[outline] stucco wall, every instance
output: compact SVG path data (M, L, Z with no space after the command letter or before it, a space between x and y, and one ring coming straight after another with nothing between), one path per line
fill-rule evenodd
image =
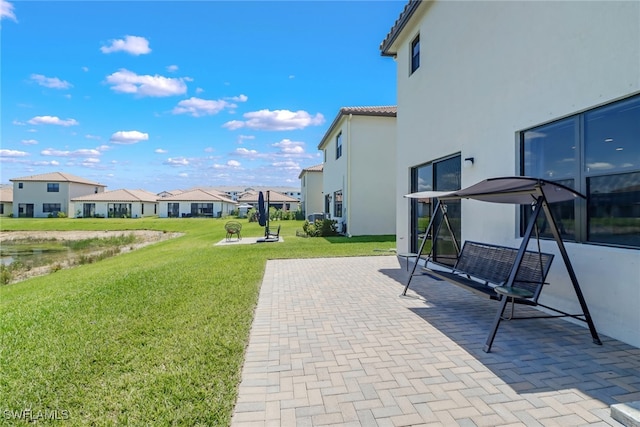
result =
M457 152L476 159L473 168L462 168L462 187L489 177L519 174L516 132L640 92L640 2L536 2L438 2L422 8L426 14L406 28L398 42L398 136L396 205L398 249L405 252L409 246L409 202L401 197L410 190L410 167ZM598 330L605 334L640 347L640 312L637 307L640 300L640 251L583 244L568 243L567 248ZM518 244L516 207L463 201L462 238L511 245ZM576 309L577 305L560 258L556 256L550 277L552 284L545 289L543 296L562 308ZM409 44L419 31L421 42L420 68L409 76ZM543 249L557 253L552 242L543 242Z
M305 179L305 184L302 188L302 199L304 203L305 217L313 213L320 213L324 212L323 176L323 172L306 172L303 176Z

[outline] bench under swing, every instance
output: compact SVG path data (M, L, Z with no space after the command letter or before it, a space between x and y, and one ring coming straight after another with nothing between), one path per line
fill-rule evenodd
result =
M446 281L500 302L483 350L489 353L501 321L521 319L570 317L587 323L594 343L601 345L597 332L556 223L549 208L549 203L585 198L582 194L562 185L542 179L526 177L502 177L488 179L461 190L450 192L421 192L409 194L404 197L423 199L428 198L436 200L433 213L417 253L401 255L415 260L401 296L405 296L414 276L426 274ZM448 218L446 201L464 199L531 206L532 210L519 248L512 248L486 243L468 241L460 248ZM541 212L545 213L549 228L557 245L582 311L578 314L571 314L538 302L554 256L541 251L537 221ZM426 257L423 268L416 272L422 257L426 242L432 238L435 242L444 223L449 233L456 253L454 266L442 264L434 256L433 244ZM514 317L515 303L541 307L556 314ZM538 251L526 250L535 230ZM505 309L511 301L511 314L505 318Z

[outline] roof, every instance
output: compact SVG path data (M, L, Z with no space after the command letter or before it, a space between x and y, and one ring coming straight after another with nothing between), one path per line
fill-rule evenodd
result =
M279 203L285 202L286 203L299 203L299 200L278 192L270 190L269 193L269 201ZM257 203L258 201L259 192L255 191L249 191L244 194L238 198L238 201L244 203ZM265 191L263 194L266 201L267 195Z
M226 197L224 197L214 192L211 192L200 189L195 189L172 195L160 198L159 201L180 201L203 202L224 202L234 204L236 204L236 202Z
M156 202L158 198L156 194L140 189L133 190L121 189L117 189L119 190L107 191L73 198L72 201L79 201L122 202Z
M302 178L302 175L308 172L323 172L323 164L319 164L319 165L312 166L304 169L301 171L298 177L299 179Z
M384 40L380 45L381 55L384 56L395 56L397 52L391 51L391 47L398 37L422 2L422 0L410 0L405 6L403 10Z
M397 117L397 106L363 106L361 107L342 107L323 137L318 146L319 151L326 144L326 140L343 117L348 115L369 116Z
M11 187L4 187L4 186L0 188L0 201L3 202L13 202L13 188Z
M71 174L60 172L53 172L44 174L34 175L10 179L9 181L22 181L45 182L67 182L84 184L103 187L107 187L105 185L76 176Z

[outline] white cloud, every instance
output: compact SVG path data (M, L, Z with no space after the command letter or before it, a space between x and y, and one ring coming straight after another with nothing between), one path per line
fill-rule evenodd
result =
M241 163L235 160L230 160L226 163L229 167L236 168L237 168L241 166Z
M173 114L189 114L194 117L201 117L207 115L215 115L225 108L234 107L236 106L223 100L209 100L193 97L189 99L180 101L177 106L172 110Z
M185 166L189 165L189 161L186 158L182 157L179 157L175 158L168 158L164 163L164 164L174 166Z
M50 88L59 89L67 89L73 86L69 82L61 80L56 77L47 77L43 75L39 74L32 74L30 77L33 81L42 86Z
M70 126L78 125L79 123L74 119L68 119L64 120L59 118L55 116L37 116L27 121L30 124L36 125L43 124L47 124L65 126L65 127Z
M238 96L226 98L228 99L235 102L246 102L248 99L247 95L241 94Z
M168 150L163 149L159 148L154 151L154 152L158 154L164 154L168 153Z
M188 173L183 172L181 173L180 173L177 175L183 178L188 178L189 174L188 176Z
M226 123L222 126L232 130L245 127L253 129L273 131L281 131L303 129L308 126L323 124L325 120L323 115L319 113L312 117L308 112L300 110L296 112L285 110L276 110L272 111L265 109L260 111L245 113L243 116L247 121L240 121L234 120Z
M148 41L143 37L126 35L124 39L114 39L109 41L110 45L101 47L101 51L106 54L114 52L123 51L133 55L147 54L151 52Z
M87 139L96 140L101 140L101 137L96 135L87 134L86 136L85 134L85 138Z
M212 147L207 147L203 150L206 152L211 153L209 152L213 152L216 150Z
M213 167L215 169L242 169L241 167L241 163L235 160L230 160L223 164L214 164Z
M38 143L38 141L34 139L30 139L26 140L22 140L21 143L24 145L37 145Z
M23 151L4 149L0 149L0 157L22 157L29 156L29 153Z
M291 161L285 161L283 162L276 162L272 163L272 166L278 169L293 170L301 170L301 168L299 164L295 162Z
M110 138L110 142L117 144L134 144L139 142L148 140L149 136L148 133L144 133L137 131L118 131L113 134Z
M17 23L17 19L15 14L13 10L14 8L13 4L5 0L0 0L0 19L3 19L7 18L12 20Z
M58 166L60 163L58 161L54 160L50 161L41 161L33 162L33 165L38 166Z
M166 67L166 68L168 72L175 72L180 68L176 65L170 65Z
M277 143L271 145L275 147L280 148L281 152L285 154L292 155L300 155L305 153L304 146L304 142L298 142L292 141L288 139L284 139Z
M587 166L589 169L598 170L603 170L612 169L616 166L612 164L607 162L595 162L591 163L588 163Z
M112 148L111 146L107 145L101 145L97 147L96 146L96 150L101 151L99 152L107 151Z
M234 154L244 157L253 159L261 157L260 153L258 151L254 150L247 149L243 147L238 147L234 152Z
M255 136L251 135L239 135L236 142L239 144L243 144L245 140L251 140L255 139Z
M187 92L187 87L184 81L190 81L190 78L169 78L158 75L140 75L125 69L120 70L106 77L107 83L111 85L111 90L120 93L128 93L135 94L139 96L160 97L181 95Z
M96 149L80 149L72 151L64 150L59 150L51 148L48 148L41 151L40 154L44 156L72 157L85 157L89 158L93 156L100 156L101 152Z

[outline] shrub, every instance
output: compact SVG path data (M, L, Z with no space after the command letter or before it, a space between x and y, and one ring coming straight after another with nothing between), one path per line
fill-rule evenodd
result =
M303 229L309 237L316 237L333 236L337 235L337 221L329 219L325 219L321 220L317 220L311 223L306 219L303 225Z

